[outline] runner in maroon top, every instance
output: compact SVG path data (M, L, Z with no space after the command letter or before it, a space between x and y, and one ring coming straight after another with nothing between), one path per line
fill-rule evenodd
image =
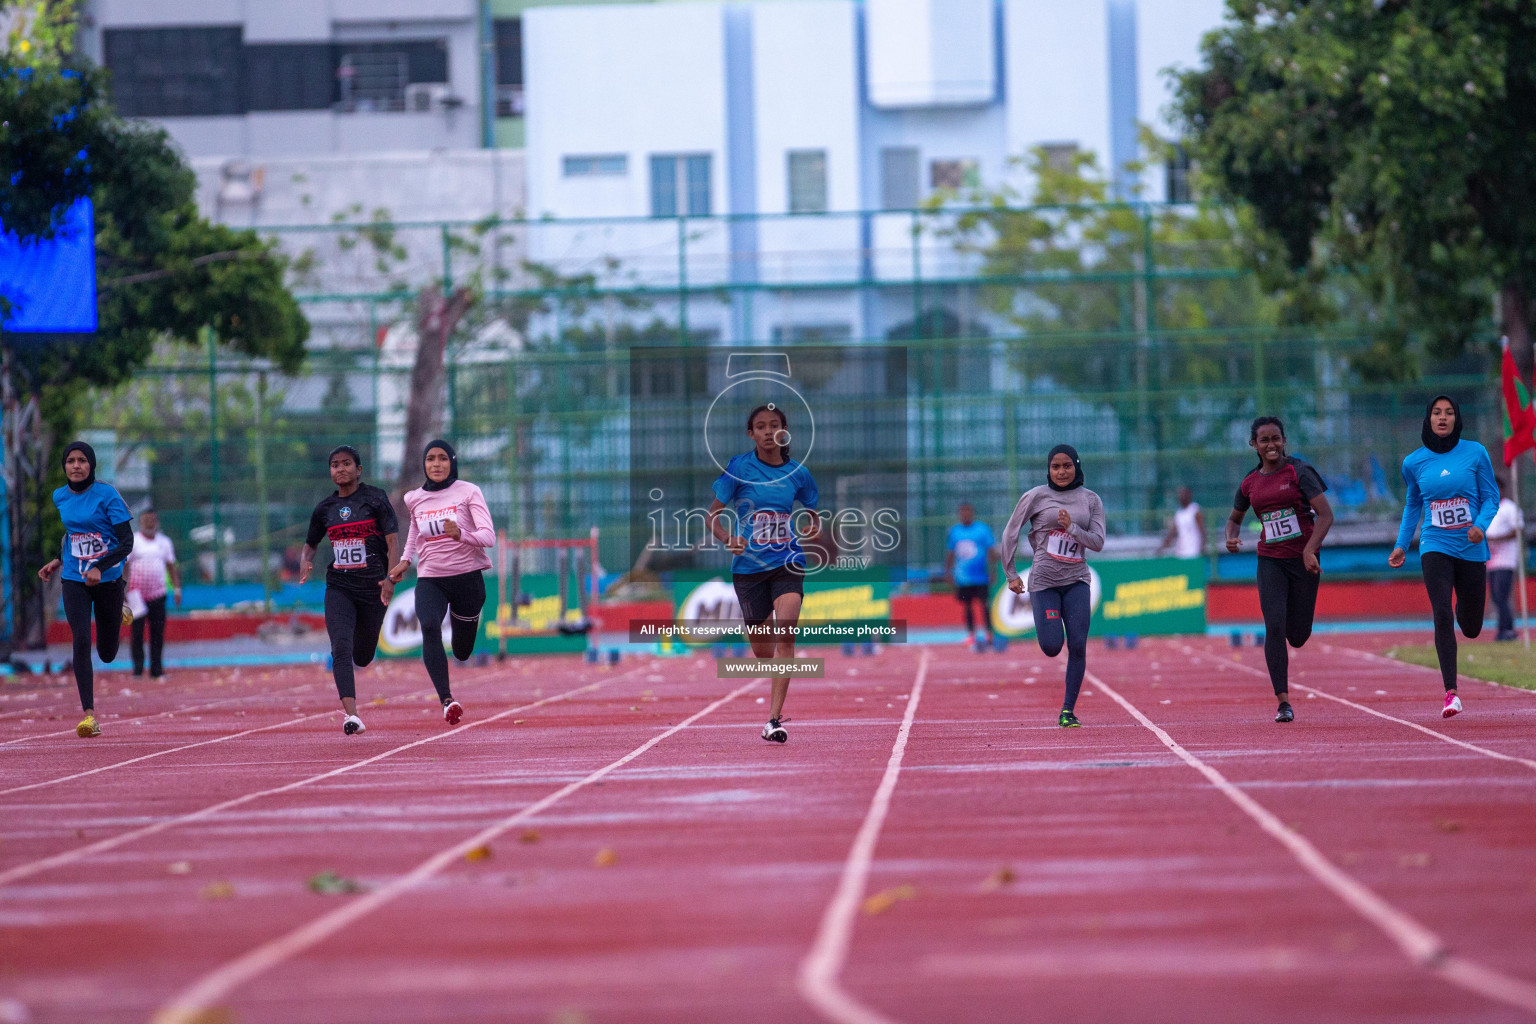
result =
M1262 533L1257 548L1257 580L1261 607L1265 623L1265 658L1278 704L1276 722L1293 722L1294 712L1288 698L1288 644L1299 649L1311 635L1321 571L1318 550L1333 522L1331 507L1323 494L1327 484L1310 464L1286 455L1284 426L1277 417L1267 416L1254 420L1249 439L1261 462L1241 481L1226 528L1226 547L1231 554L1240 551L1240 525L1251 507L1260 521Z

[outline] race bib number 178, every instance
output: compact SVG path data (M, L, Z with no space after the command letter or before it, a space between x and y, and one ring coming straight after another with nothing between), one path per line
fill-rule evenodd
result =
M85 560L93 560L104 556L108 549L104 538L99 533L71 533L69 537L70 553L73 558Z

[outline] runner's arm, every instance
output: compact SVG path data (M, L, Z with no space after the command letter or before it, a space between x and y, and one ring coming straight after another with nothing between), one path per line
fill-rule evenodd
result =
M1087 548L1094 551L1102 551L1104 545L1106 529L1104 507L1096 495L1090 506L1087 528L1083 527L1074 522L1068 526L1068 533Z
M1021 496L1004 529L999 556L1006 578L1011 582L1019 577L1015 564L1016 551L1021 530L1029 518L1033 503L1031 499L1033 492L1030 491Z
M92 567L102 571L109 569L123 561L132 551L134 543L132 525L131 521L113 524L113 528L116 545L103 556L92 563Z
M480 548L492 548L496 543L496 536L491 514L481 491L476 487L472 491L466 503L473 528L466 529L461 522L460 526L461 532L460 541ZM411 525L413 537L415 528L414 519ZM409 542L406 550L411 550Z

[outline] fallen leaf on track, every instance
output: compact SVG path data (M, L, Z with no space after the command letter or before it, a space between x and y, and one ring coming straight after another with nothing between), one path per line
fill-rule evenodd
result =
M374 706L385 706L387 703L387 699L383 697L378 697L370 701L370 704Z
M235 896L235 888L229 881L216 881L205 886L197 892L199 898L205 900L219 900L230 899Z
M616 852L611 848L602 848L596 855L593 862L595 867L608 867L616 864L618 858Z
M487 844L483 844L467 851L464 855L464 859L468 862L474 863L490 859L493 855L493 849Z
M519 841L526 844L531 844L539 842L541 838L539 831L530 829L521 833L519 837Z
M311 891L321 894L345 894L365 891L365 887L360 882L342 877L332 871L327 870L319 873L309 879L307 885Z
M1015 881L1017 876L1011 866L1003 865L991 874L982 884L983 890L992 891L1005 887Z
M1436 819L1435 826L1439 831L1450 834L1459 832L1462 828L1461 822L1449 819Z
M862 909L865 914L873 915L883 913L895 906L897 902L915 899L917 894L915 887L908 885L903 885L880 892L865 899L862 905Z

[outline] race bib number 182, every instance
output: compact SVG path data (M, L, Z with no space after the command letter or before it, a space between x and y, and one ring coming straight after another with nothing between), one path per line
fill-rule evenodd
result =
M1443 529L1466 529L1472 525L1469 499L1462 497L1430 501L1431 525Z
M365 568L367 564L366 542L360 538L347 538L333 541L333 564L336 569L351 570Z

